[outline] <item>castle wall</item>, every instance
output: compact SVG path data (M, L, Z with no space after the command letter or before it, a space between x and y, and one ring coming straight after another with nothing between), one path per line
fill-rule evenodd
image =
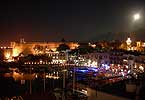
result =
M38 46L40 47L41 50L42 48L41 52L38 53L44 53L45 50L49 50L47 51L51 50L56 51L57 47L59 47L60 44L62 44L62 42L35 42L21 43L13 42L12 41L11 46L13 49L13 56L17 56L21 53L25 54L23 55L32 54L36 54L36 50L35 47ZM70 47L70 49L75 49L78 45L78 43L70 42L68 42L64 43Z

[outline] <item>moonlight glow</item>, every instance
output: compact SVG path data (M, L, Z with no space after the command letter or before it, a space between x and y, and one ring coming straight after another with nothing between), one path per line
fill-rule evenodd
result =
M133 17L135 21L140 19L140 14L135 14Z

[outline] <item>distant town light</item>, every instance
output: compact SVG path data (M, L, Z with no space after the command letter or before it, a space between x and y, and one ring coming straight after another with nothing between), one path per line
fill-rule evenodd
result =
M13 51L13 55L11 56L15 57L19 55L20 54L20 50L14 48Z
M91 47L95 48L97 46L94 44L92 44Z
M35 77L38 78L38 77L37 73Z
M10 58L10 53L6 52L8 53L5 53L5 58L8 59Z
M144 67L143 66L139 66L139 69L143 71L144 71Z
M43 61L41 59L40 61L41 65Z
M142 45L142 47L145 47L145 41Z
M129 45L130 45L132 41L131 42L131 38L127 38L126 42L128 46Z
M126 64L126 68L128 69L129 68Z

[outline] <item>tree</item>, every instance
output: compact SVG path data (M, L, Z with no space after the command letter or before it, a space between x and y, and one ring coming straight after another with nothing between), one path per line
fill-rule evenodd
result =
M88 46L81 46L81 44L78 48L78 53L81 54L92 53L95 49L93 47L86 45Z
M64 44L60 44L58 48L57 47L57 51L65 51L70 49L70 47L68 45Z
M74 55L78 55L79 53L79 49L72 49L69 53L69 54Z
M63 42L65 42L67 41L63 38L62 37L61 42L65 43Z

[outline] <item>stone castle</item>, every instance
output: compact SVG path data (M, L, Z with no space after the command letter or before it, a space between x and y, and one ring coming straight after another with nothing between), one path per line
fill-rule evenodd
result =
M74 49L78 47L78 43L76 42L25 42L24 39L20 39L20 41L18 42L11 42L10 47L11 45L12 51L12 56L15 57L21 54L21 53L25 55L30 54L35 54L33 55L38 54L50 53L48 52L52 51L56 51L57 47L59 47L59 45L64 43L70 47L70 49Z

